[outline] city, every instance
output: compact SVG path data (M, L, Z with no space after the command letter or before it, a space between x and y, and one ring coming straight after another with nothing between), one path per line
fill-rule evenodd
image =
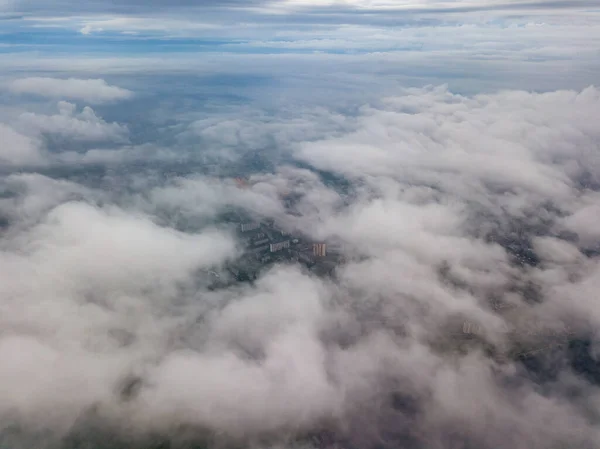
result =
M299 263L316 276L328 276L332 275L337 265L344 262L341 244L331 244L327 242L316 242L300 235L293 235L279 228L273 220L251 221L244 221L240 221L236 225L238 236L244 247L244 255L226 268L237 281L251 281L257 279L260 272L276 264L287 263Z

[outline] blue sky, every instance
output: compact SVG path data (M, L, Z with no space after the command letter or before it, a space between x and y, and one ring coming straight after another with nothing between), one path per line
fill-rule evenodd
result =
M291 79L299 72L309 76L319 73L314 82L330 76L330 61L347 75L374 76L384 84L393 78L401 84L447 83L463 92L471 86L475 89L523 88L533 90L575 87L580 88L595 82L598 62L600 8L598 1L550 2L513 0L488 2L466 1L300 1L275 1L185 2L120 2L118 6L109 1L79 2L12 1L1 3L0 53L7 72L13 70L73 72L98 69L103 74L143 71L165 74L184 71L195 73L211 70L217 73L233 71L240 75L236 61L251 74L269 75ZM256 64L250 64L251 55L257 55ZM165 60L165 64L154 64L157 59Z
M0 88L24 77L99 79L134 92L124 108L121 104L98 104L93 107L107 120L129 124L135 142L153 141L158 129L163 139L173 140L186 125L215 114L247 114L248 109L270 116L283 115L292 117L317 107L351 112L364 103L375 102L404 88L446 84L455 93L473 94L514 89L542 92L560 89L581 89L597 83L600 70L600 2L593 0L572 2L508 0L481 1L381 0L306 1L302 0L270 1L126 1L117 3L101 0L88 2L17 0L0 2ZM18 95L6 87L0 91L4 103L18 109L25 99L29 110L47 113L57 106L37 95ZM153 128L152 139L146 133Z

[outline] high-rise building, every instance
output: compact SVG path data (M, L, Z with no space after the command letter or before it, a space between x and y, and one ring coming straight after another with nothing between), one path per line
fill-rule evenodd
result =
M261 239L252 241L252 246L255 247L261 246L267 243L269 243L269 239L265 238Z
M468 321L463 323L463 333L472 335L475 334L479 334L483 331L482 330L481 326L475 323L469 322Z
M313 255L316 257L325 257L327 254L327 247L326 243L314 243L313 246Z
M250 222L248 223L242 223L240 226L242 232L246 232L258 229L260 228L260 223L258 222Z
M297 251L297 256L299 260L307 264L312 264L315 262L315 258L312 254L305 252Z
M290 240L280 242L276 243L271 243L270 246L270 252L276 252L290 247Z

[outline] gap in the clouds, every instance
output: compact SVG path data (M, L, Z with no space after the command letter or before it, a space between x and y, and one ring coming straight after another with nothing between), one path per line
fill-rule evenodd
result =
M7 46L0 46L0 53L23 53L33 51L42 51L55 56L80 52L82 56L97 55L123 56L162 55L168 56L174 54L196 53L200 55L206 53L255 54L272 55L326 53L334 55L355 54L365 54L381 51L389 51L389 48L347 49L328 48L317 45L313 48L294 47L292 41L274 39L259 46L253 45L252 41L241 39L228 39L181 37L164 37L152 35L131 35L113 32L105 32L89 35L85 35L75 31L58 29L53 31L28 29L9 32L0 35L0 42ZM413 46L403 46L399 45L392 50L397 51L411 51L417 49ZM292 45L278 45L283 43Z

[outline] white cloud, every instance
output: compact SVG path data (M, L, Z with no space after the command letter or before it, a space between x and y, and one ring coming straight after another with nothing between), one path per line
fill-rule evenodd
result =
M139 146L126 146L115 149L111 148L96 148L88 150L84 152L70 151L65 151L56 155L57 162L72 165L80 164L95 165L111 165L116 166L120 164L144 161L176 162L180 160L180 155L175 151L151 145L141 145Z
M298 7L302 8L311 7L348 7L362 9L426 9L434 10L439 8L448 9L474 8L481 7L501 6L513 3L512 6L518 6L519 4L526 3L525 0L517 0L510 3L505 0L494 0L485 2L468 0L460 0L449 3L444 1L420 0L318 0L286 0L279 2L272 2L272 7L280 6L289 7Z
M221 26L209 23L200 23L196 21L182 20L161 18L161 19L138 17L123 17L95 18L91 17L86 19L81 19L81 26L80 33L85 35L107 31L108 32L135 33L144 32L158 32L173 35L195 33L219 30Z
M9 89L13 92L21 94L32 94L45 97L64 99L71 99L80 100L94 104L112 102L128 99L134 95L131 91L115 86L110 85L101 79L78 79L72 78L66 79L35 77L16 79L8 85Z
M36 140L28 137L19 133L15 130L7 125L0 123L0 138L2 141L0 148L0 164L5 165L26 165L43 163L44 159L40 143Z
M2 190L16 193L0 200L0 214L11 222L19 223L19 226L29 226L38 222L42 216L61 204L70 201L86 198L92 201L102 199L101 192L93 191L77 183L64 180L53 179L36 173L20 173L7 176L2 180Z
M154 207L158 207L167 211L171 214L181 215L193 221L212 220L216 215L232 205L244 208L253 212L258 216L283 216L283 209L276 192L270 191L261 191L259 187L248 190L240 190L233 181L223 183L216 179L199 177L195 178L187 178L175 179L171 185L154 189L149 194L148 202Z
M2 328L9 332L0 339L0 355L7 363L0 369L1 387L0 415L14 414L32 427L52 426L55 431L67 430L87 407L111 394L115 382L126 373L133 359L127 360L130 356L139 361L150 348L145 346L153 334L158 335L167 328L151 318L153 311L169 309L175 283L188 281L194 270L219 264L234 253L233 243L226 235L214 232L193 236L158 227L144 217L135 217L114 208L102 210L80 202L64 203L49 211L39 210L40 223L12 234L12 244L3 246L0 261L3 271L2 293L4 298L0 304ZM132 325L146 335L144 345L126 355L113 351L115 342L104 333ZM65 187L46 183L50 190ZM60 414L48 412L60 405ZM52 398L57 392L61 398L58 403ZM28 271L35 275L22 277ZM152 283L152 293L146 288ZM86 373L84 382L79 375Z
M162 157L177 154L178 146L162 152L153 145L62 152L52 161L68 171L69 181L31 173L2 177L0 261L0 357L9 363L0 364L0 418L11 419L27 430L49 430L62 435L83 430L95 417L115 435L183 434L182 426L194 437L208 433L220 442L285 444L300 436L328 430L350 447L399 447L408 440L417 447L447 447L452 438L475 447L513 448L550 447L558 442L591 443L600 436L588 413L599 400L597 388L571 371L565 358L560 376L541 386L531 381L524 365L499 355L517 340L524 345L531 336L506 336L507 325L526 327L531 316L557 327L566 320L579 332L597 327L598 262L584 251L598 239L594 221L600 172L597 152L600 94L596 88L540 94L516 91L470 96L454 94L444 86L407 90L357 109L357 114L297 111L297 116L228 112L225 119L194 120L177 126L181 140L229 149L257 150L272 144L313 166L345 176L351 183L343 187L311 170L281 165L272 173L253 173L245 190L231 180L195 175L171 177ZM232 207L274 219L317 240L340 241L349 261L326 281L296 267L284 266L263 273L256 282L209 290L200 276L208 269L222 270L226 261L238 253L231 235L212 229L215 218ZM61 101L59 115L25 114L16 122L24 134L61 136L66 141L98 140L125 135L124 127L100 119L92 110ZM465 318L482 324L486 346L472 340L458 352L454 336ZM514 259L515 242L517 251L529 243L541 263L522 266ZM124 398L123 385L133 376L140 376L139 388ZM496 311L490 300L517 306L516 313ZM198 231L182 232L163 224L180 222ZM294 215L283 207L283 196L296 200ZM154 165L148 170L135 166L146 154ZM106 171L87 170L86 163L109 165ZM13 141L32 144L34 138L12 136Z
M573 185L590 170L596 173L598 162L589 146L600 137L591 118L600 113L600 93L593 86L581 92L562 91L543 94L532 94L524 92L509 92L492 95L479 95L471 98L451 94L445 87L407 90L405 95L386 99L380 108L365 106L355 132L343 137L305 144L298 156L320 167L356 177L372 176L393 178L403 183L419 183L438 187L466 199L475 200L486 191L506 191L506 196L497 198L507 207L521 208L528 206L518 200L531 196L564 205L573 199ZM575 155L580 164L575 166L570 162Z
M536 252L542 259L542 260L550 263L565 264L575 262L582 259L582 255L576 246L572 244L556 238L548 237L536 237L533 242Z
M75 104L62 101L58 103L59 114L52 115L44 115L32 113L24 113L19 116L16 126L23 131L37 136L46 135L60 136L70 140L93 142L111 140L119 142L126 142L128 137L128 130L126 126L115 123L108 123L96 115L93 109L87 106L78 112Z
M596 191L582 197L581 202L574 208L573 212L564 218L563 225L568 229L577 233L582 244L592 246L597 245L600 240L600 230L597 224L598 218L600 215L600 196Z
M0 444L22 449L88 443L61 438L126 437L123 446L133 446L146 435L173 438L172 446L191 447L207 435L220 447L297 447L296 437L333 435L334 444L312 441L305 446L518 449L597 446L600 436L594 412L600 405L597 382L588 377L598 363L586 360L586 373L577 372L568 350L547 351L535 360L542 368L501 356L508 350L536 343L529 321L539 319L555 330L565 324L598 345L600 270L598 258L600 91L580 88L598 80L599 16L583 2L384 0L174 1L25 2L26 19L8 23L45 36L67 28L77 41L109 51L88 52L86 47L66 45L75 52L19 52L0 55L10 91L61 100L56 114L38 100L26 114L15 104L0 109L0 198L0 420L25 435L0 431ZM226 279L225 263L238 254L233 236L211 227L230 208L269 218L312 239L339 243L347 260L330 280L286 265L262 273L255 282L208 289L203 275L214 269ZM203 176L199 159L207 153L225 165L253 152L275 164L298 162L333 173L288 166L250 176L248 188L240 189L231 179ZM133 98L133 93L101 80L112 73L152 95L127 104L136 144L128 145L128 127L111 119L112 107L91 109L75 103L103 104ZM464 319L483 325L481 339L456 342ZM145 56L121 53L124 41L154 52ZM448 81L451 87L400 88ZM138 375L138 386L123 394L124 384ZM43 77L12 79L24 73L36 73ZM13 104L28 98L4 95ZM284 208L283 197L293 203L293 212ZM187 48L203 48L192 57ZM511 326L525 332L507 334Z

